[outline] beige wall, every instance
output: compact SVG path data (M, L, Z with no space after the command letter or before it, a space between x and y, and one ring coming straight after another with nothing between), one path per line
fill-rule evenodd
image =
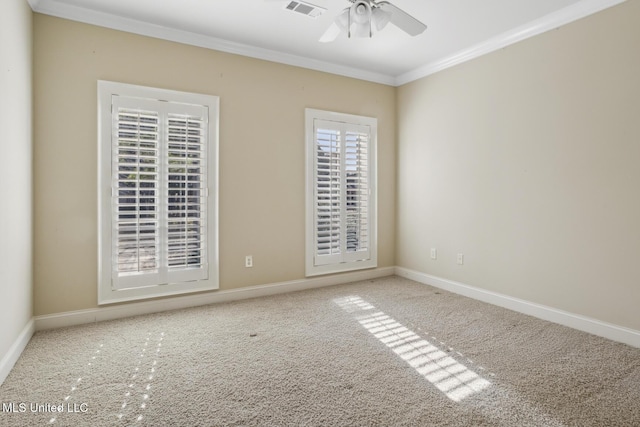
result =
M639 330L640 274L634 264L640 251L639 141L640 57L635 53L640 36L640 2L629 2L397 89L386 86L114 31L37 14L34 22L35 155L35 222L34 315L40 315L95 307L97 271L96 128L96 80L101 79L212 94L221 96L220 169L220 274L222 290L304 278L304 107L310 107L378 117L379 125L379 266L400 266ZM255 268L243 268L244 255L254 255ZM455 253L465 254L465 265L456 266ZM439 250L437 261L428 259L431 246Z
M640 272L637 265L640 254L640 89L640 1L630 1L574 23L401 87L398 92L398 146L397 265L418 271L639 330ZM456 266L456 252L465 254L465 265ZM431 246L439 250L437 261L428 259Z
M379 266L393 266L395 262L395 88L264 61L178 44L35 14L34 22L35 94L35 315L97 307L97 202L96 81L100 79L216 95L220 96L220 288L227 289L304 278L304 108L309 107L377 117L379 132ZM254 268L244 269L244 255L254 256Z
M8 350L31 319L32 313L32 94L31 88L32 74L32 14L26 0L2 0L0 4L0 157L2 161L0 168L0 360L6 355Z

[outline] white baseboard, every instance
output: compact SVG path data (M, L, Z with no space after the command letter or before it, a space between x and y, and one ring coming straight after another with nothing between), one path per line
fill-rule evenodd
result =
M0 385L2 384L8 375L25 348L35 331L35 323L33 317L23 329L8 351L0 361Z
M608 323L602 321L550 307L486 290L401 267L396 267L395 271L396 275L458 294L552 322L619 342L640 348L640 331Z
M164 299L110 306L39 316L35 317L35 330L43 330L116 319L145 314L231 301L272 295L341 284L394 275L395 267L386 267L332 275L297 280L226 290L221 290L204 294L198 294Z

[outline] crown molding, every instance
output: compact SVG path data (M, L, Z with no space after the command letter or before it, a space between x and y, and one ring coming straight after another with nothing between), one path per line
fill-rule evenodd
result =
M484 55L570 23L624 2L628 0L584 0L509 31L451 55L424 65L396 77L393 85L400 86Z
M42 1L43 0L27 0L27 1L30 6L32 10L37 11L37 9Z
M146 22L88 9L63 3L53 0L28 0L30 5L35 12L93 25L136 34L190 45L273 62L324 72L392 86L395 82L394 76L379 73L299 56L225 40L192 32L170 28Z
M628 0L584 0L453 54L426 64L398 76L394 76L336 64L225 40L192 32L170 28L66 4L53 0L27 0L34 11L52 16L136 34L254 58L363 80L393 86L400 86L430 75L562 26L627 1Z

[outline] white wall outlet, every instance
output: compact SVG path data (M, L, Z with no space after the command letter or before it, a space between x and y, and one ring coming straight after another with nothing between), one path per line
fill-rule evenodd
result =
M253 260L252 255L249 255L245 257L245 266L246 268L250 268L253 267Z
M430 252L430 256L432 260L436 260L437 258L437 249L435 248L431 248Z
M458 253L460 254L457 254L457 264L459 265L463 265L464 263L464 255L462 253Z

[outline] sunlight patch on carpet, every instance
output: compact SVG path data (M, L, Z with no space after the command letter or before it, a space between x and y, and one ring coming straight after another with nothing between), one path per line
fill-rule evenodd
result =
M455 402L459 402L468 397L489 387L491 383L450 355L451 349L447 352L426 340L374 306L358 296L350 296L333 300L335 303L349 313L353 314L355 319L366 329L450 399Z
M77 378L77 379L70 388L70 392L64 397L64 402L69 406L69 401L74 399L74 395L83 379L83 376ZM103 349L104 345L103 343L99 343L99 344L93 355L90 360L87 364L87 369L91 369L91 368L98 358ZM58 415L57 415L49 419L49 424L55 424L58 420ZM86 374L89 374L88 370Z
M156 339L155 350L148 344L152 343L151 333L148 333L137 359L136 365L129 379L129 383L117 419L121 420L125 417L127 409L132 413L128 416L136 422L141 422L144 418L143 412L147 408L150 397L150 392L157 367L157 357L161 348L165 333L161 332ZM154 360L149 362L152 358Z

